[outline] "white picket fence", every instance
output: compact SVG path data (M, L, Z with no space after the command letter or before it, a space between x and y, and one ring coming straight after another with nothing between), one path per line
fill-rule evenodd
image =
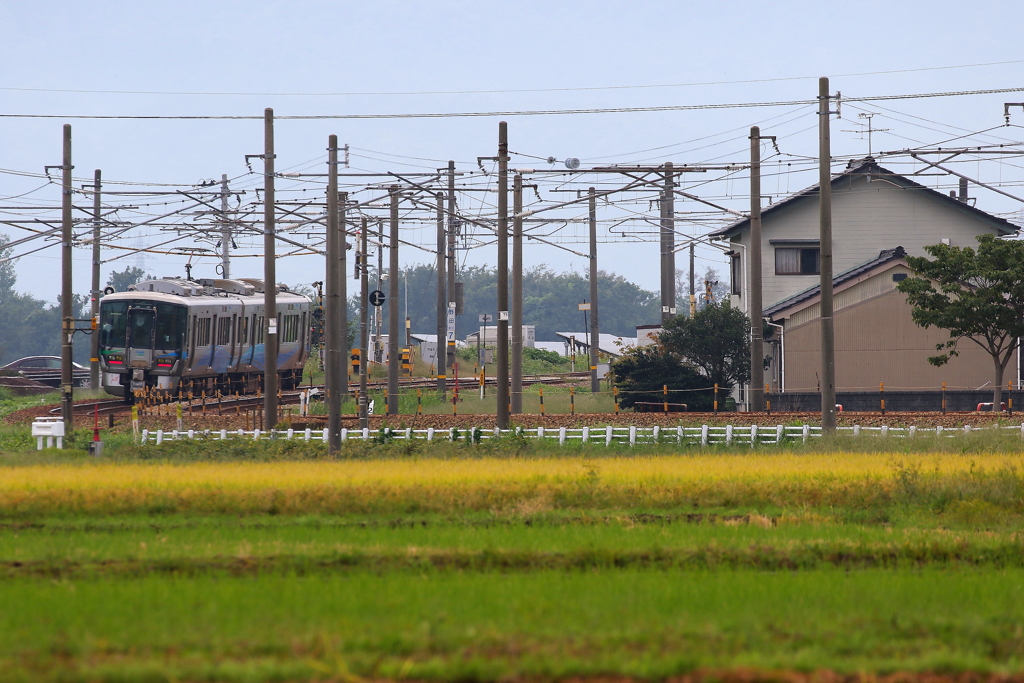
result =
M802 442L823 436L821 427L813 426L703 425L699 427L644 427L630 426L618 427L546 428L542 427L507 430L474 428L462 429L390 429L377 430L341 429L341 441L346 442L352 440L367 441L375 439L396 440L416 440L477 443L496 438L514 436L564 445L575 442L601 445L666 443L684 445L745 444L752 447L757 444L778 444L786 442ZM138 437L142 444L189 439L210 439L219 440L236 439L261 440L280 439L327 443L328 429L304 430L247 431L243 430L142 430ZM840 427L836 430L856 437L868 435L905 438L920 436L953 437L981 430L1017 431L1024 440L1024 422L1019 426L1008 426L948 428L888 427Z

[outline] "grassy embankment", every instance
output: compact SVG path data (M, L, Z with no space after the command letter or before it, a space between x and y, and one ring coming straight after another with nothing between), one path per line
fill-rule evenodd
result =
M9 680L344 680L392 678L484 680L619 675L648 678L749 667L779 681L790 671L824 669L869 675L900 671L1020 673L1024 668L1024 544L1018 530L1024 517L1024 469L1015 441L990 437L960 441L974 452L850 452L827 443L809 447L662 454L656 446L641 451L480 449L454 445L411 454L396 444L375 444L338 461L312 460L272 443L255 459L212 443L205 463L199 443L183 454L173 448L125 450L106 462L55 453L0 455L0 669Z

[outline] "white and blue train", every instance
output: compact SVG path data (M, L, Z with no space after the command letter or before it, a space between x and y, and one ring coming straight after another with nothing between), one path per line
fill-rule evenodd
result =
M127 291L105 295L100 301L99 348L103 387L107 393L131 400L136 390L150 389L174 393L180 389L250 393L262 387L265 364L265 337L264 282L256 279L202 279L197 281L168 278L140 281ZM277 303L278 364L279 385L283 391L300 385L309 350L311 318L311 299L278 286Z

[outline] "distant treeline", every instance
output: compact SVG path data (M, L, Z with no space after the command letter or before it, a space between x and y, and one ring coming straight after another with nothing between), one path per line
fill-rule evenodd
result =
M578 304L591 299L587 274L573 271L558 273L543 265L525 270L523 278L523 324L536 326L536 340L541 341L557 341L556 332L584 331L584 314L578 310ZM598 287L600 328L602 332L622 336L635 336L637 325L658 323L660 319L660 294L642 288L619 275L599 270ZM407 305L412 332L430 334L436 332L436 271L432 264L420 264L401 270L399 282L400 317L404 319ZM492 320L497 318L497 284L496 269L489 266L469 266L459 269L458 280L464 283L464 314L457 317L457 334L460 339L479 328L479 314L490 314ZM350 310L354 313L357 301L353 298L350 302ZM688 298L680 290L679 302ZM370 288L376 284L375 273Z

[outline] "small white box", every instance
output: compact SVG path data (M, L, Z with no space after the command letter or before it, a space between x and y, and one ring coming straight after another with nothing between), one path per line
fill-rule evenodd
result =
M64 422L62 418L38 418L32 423L31 430L31 435L37 438L37 450L42 450L43 446L43 438L46 438L48 448L53 446L53 441L55 437L57 448L62 448L62 443L65 432Z

